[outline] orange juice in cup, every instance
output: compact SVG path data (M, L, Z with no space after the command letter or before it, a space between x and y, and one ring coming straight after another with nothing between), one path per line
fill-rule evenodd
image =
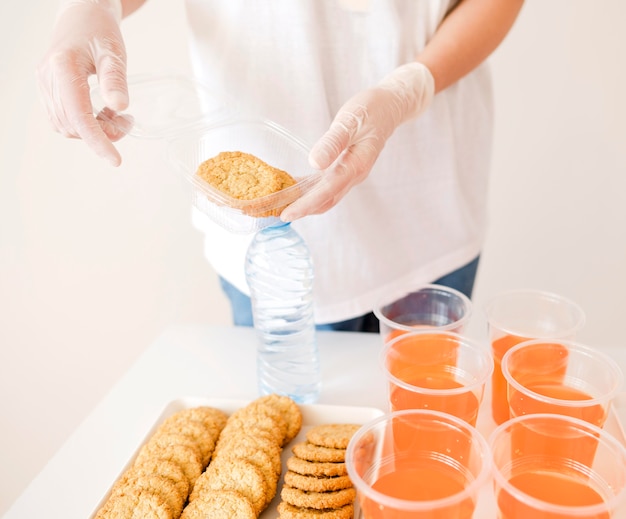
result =
M474 512L480 490L489 479L489 457L486 441L477 430L462 420L445 413L421 410L408 410L390 413L364 425L352 438L346 452L346 467L356 489L362 517L366 519L431 519L437 517L470 519ZM456 444L464 444L463 454L446 448Z
M562 296L542 291L530 290L514 290L497 295L486 304L485 309L494 362L494 368L491 381L491 394L492 416L496 424L501 424L510 417L506 397L506 382L502 374L501 365L502 358L509 349L522 342L533 339L573 339L578 330L584 325L585 317L579 306Z
M391 411L411 409L429 409L451 414L475 426L480 405L486 384L493 370L493 362L489 349L457 334L440 331L420 331L402 334L386 344L381 354L381 363L388 381L389 403Z
M542 413L560 414L580 419L600 428L604 425L613 399L622 387L624 377L620 368L614 360L596 349L571 341L534 340L521 343L515 346L504 355L502 361L502 372L507 384L507 397L510 417ZM575 446L579 460L592 462L597 442L592 438L583 438ZM570 447L570 443L557 441L550 449L555 453ZM523 430L527 437L525 442L532 442L533 430ZM539 436L540 441L546 441L544 436Z
M500 519L606 519L622 517L626 506L626 448L607 432L582 420L563 415L549 414L532 414L512 418L496 428L489 438L493 467L495 497ZM593 445L594 456L590 458L578 449L581 444Z

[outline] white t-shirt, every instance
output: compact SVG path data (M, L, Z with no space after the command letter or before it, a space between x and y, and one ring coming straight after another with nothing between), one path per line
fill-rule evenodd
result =
M386 144L368 178L354 188L328 213L296 220L292 226L302 235L312 252L315 270L315 312L317 323L337 322L370 312L381 295L400 293L411 284L428 283L466 264L479 254L485 233L487 184L491 155L492 125L492 96L490 74L485 64L436 96L431 106L418 118L400 126ZM186 0L191 34L191 51L195 74L216 93L234 98L242 111L274 120L311 146L327 130L337 110L355 93L374 85L395 68L414 59L430 40L455 0ZM205 233L205 254L215 271L247 294L244 272L244 254L252 236L229 233L195 210L193 223Z

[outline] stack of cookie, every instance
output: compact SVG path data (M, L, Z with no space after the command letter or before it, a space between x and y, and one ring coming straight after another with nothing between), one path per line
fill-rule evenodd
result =
M288 458L283 487L281 491L281 501L278 507L279 517L285 519L327 518L332 519L352 518L354 513L354 501L356 494L345 465L345 453L350 439L360 426L355 424L324 424L309 429L306 434L306 441L298 443L292 447L292 456Z
M209 407L197 407L179 411L165 420L140 450L134 463L115 483L107 500L97 513L94 519L119 519L135 517L141 517L145 519L176 519L180 516L191 489L210 461L219 436L226 423L227 415L221 410Z
M183 511L181 519L233 519L256 519L276 495L278 482L281 472L281 449L298 434L302 425L301 411L295 402L288 397L276 395L268 395L257 399L231 415L222 431L208 467L197 480L189 497L189 503Z

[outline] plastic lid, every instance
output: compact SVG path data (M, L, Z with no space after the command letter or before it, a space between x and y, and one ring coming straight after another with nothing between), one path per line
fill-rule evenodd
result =
M131 129L124 132L130 135L143 138L170 138L203 125L208 125L227 119L237 112L234 103L217 97L199 82L188 77L176 75L161 76L145 75L137 75L128 77L129 99L129 109L124 112L103 113L99 116L116 125L115 119L122 115L133 122ZM106 106L97 84L91 88L91 97L95 113L100 113Z

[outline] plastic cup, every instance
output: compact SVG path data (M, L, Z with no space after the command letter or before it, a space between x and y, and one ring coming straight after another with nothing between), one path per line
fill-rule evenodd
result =
M401 334L423 328L436 329L458 333L462 333L472 314L472 304L468 297L456 290L440 285L429 284L420 286L398 297L385 297L374 307L374 312L380 323L380 333L385 343Z
M604 519L624 517L626 498L626 448L607 432L582 420L568 416L549 414L533 414L513 418L496 428L489 437L492 460L495 496L500 519L522 518L527 519ZM595 456L590 460L580 454L579 446L581 442L594 444Z
M557 341L535 340L521 343L510 349L502 358L502 372L507 384L507 395L510 417L516 417L530 414L547 413L565 415L580 419L598 427L603 427L610 410L610 404L619 391L623 383L624 376L616 362L606 355L590 347L570 341ZM593 458L596 443L581 441L579 447L581 456L590 462Z
M493 369L493 361L489 349L464 337L450 332L432 331L419 331L400 335L385 345L381 354L381 361L388 383L388 393L390 412L409 409L428 409L448 413L462 419L475 427L485 388Z
M362 519L422 519L440 517L453 517L459 519L468 519L472 517L481 488L490 477L490 457L486 441L477 430L462 420L444 413L422 410L409 410L390 413L365 424L352 438L347 448L345 461L348 473L357 491L357 497ZM462 445L463 449L455 450L456 445Z
M492 417L496 424L501 424L509 418L508 404L506 398L506 383L501 370L501 360L506 352L518 343L533 339L565 339L572 340L585 322L585 316L581 308L573 302L557 294L536 290L514 290L500 294L489 301L485 307L489 334L494 360L494 369L492 377L491 394Z

